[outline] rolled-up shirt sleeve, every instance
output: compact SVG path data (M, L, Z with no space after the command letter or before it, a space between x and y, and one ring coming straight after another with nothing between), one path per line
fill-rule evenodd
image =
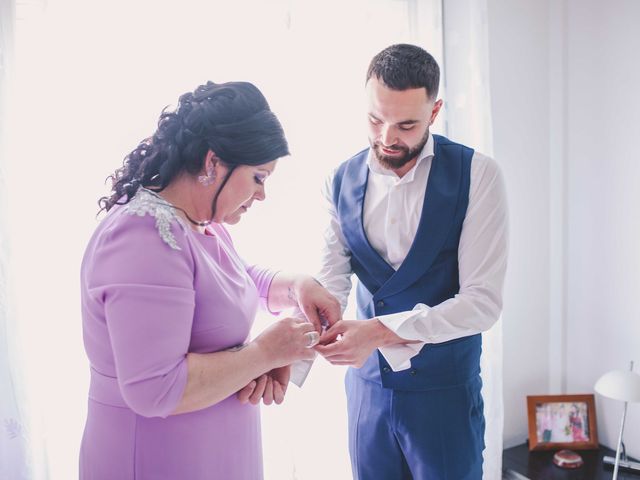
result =
M95 253L90 293L104 302L104 312L118 384L125 403L138 414L149 417L166 417L175 410L182 397L187 381L187 355L189 346L195 305L193 258L181 227L175 220L171 226L179 250L172 248L159 236L153 216L125 218L105 234Z

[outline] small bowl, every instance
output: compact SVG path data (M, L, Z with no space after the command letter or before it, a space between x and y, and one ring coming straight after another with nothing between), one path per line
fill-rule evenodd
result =
M553 459L553 463L557 466L561 468L568 469L573 469L581 467L584 463L583 460L579 454L573 451L564 449L566 450L561 450L555 453Z

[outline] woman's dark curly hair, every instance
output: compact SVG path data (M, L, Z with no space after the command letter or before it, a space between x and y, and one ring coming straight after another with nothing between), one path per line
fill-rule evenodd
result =
M260 165L290 154L281 124L271 110L264 96L253 84L246 82L232 82L217 84L209 81L195 90L180 96L177 108L171 112L165 108L161 114L156 131L153 136L142 141L124 160L123 165L110 176L112 187L112 194L99 199L100 212L104 210L109 211L115 204L127 204L142 185L157 192L161 191L179 174L185 171L194 176L202 170L206 155L210 149L231 170L222 184L221 190L233 169L239 165Z

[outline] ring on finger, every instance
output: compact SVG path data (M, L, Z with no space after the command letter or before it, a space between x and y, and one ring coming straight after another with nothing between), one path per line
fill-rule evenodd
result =
M306 348L311 348L318 344L320 338L318 333L314 330L303 334L307 337L308 341Z

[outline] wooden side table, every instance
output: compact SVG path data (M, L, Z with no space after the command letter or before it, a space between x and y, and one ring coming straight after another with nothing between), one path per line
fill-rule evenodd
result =
M559 468L552 463L554 451L529 451L527 444L522 444L503 451L503 470L511 470L531 480L608 480L612 479L613 469L603 466L602 459L606 455L615 457L615 451L603 446L597 450L583 451L578 451L585 463L582 467L573 470ZM618 475L618 480L640 480L640 475L625 472L621 470Z

